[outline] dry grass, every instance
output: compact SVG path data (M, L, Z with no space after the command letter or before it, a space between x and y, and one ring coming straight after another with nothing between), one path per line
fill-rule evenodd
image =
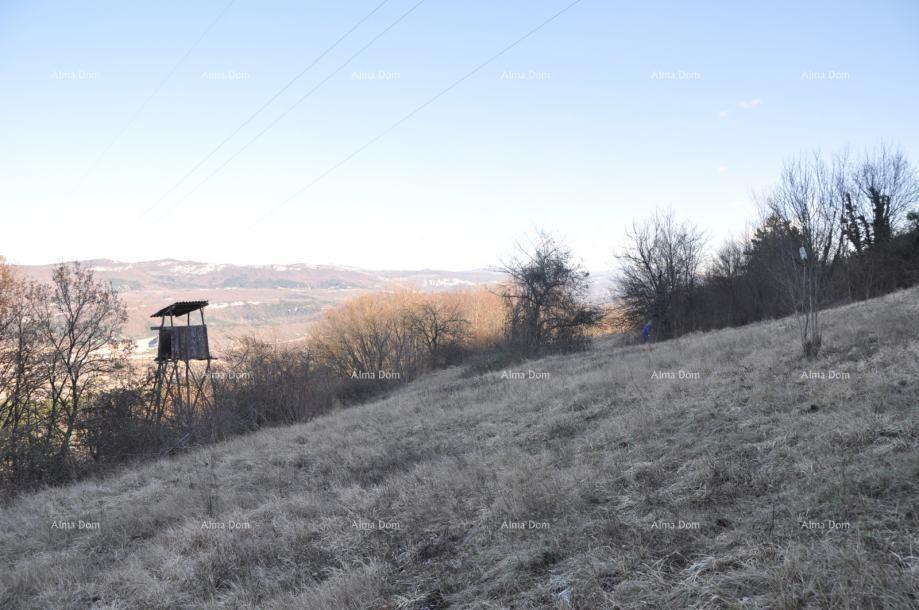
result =
M550 374L549 380L507 380L494 373L470 377L457 368L427 377L384 400L288 428L271 429L181 457L163 460L109 478L19 497L0 513L0 554L8 565L0 577L0 607L33 608L239 607L316 608L566 607L589 608L906 608L919 606L919 427L916 414L919 389L919 290L826 312L825 354L813 365L800 361L794 321L784 320L689 337L652 347L619 347L602 339L589 353L544 359L516 367ZM53 530L53 520L99 522L99 530ZM650 380L653 370L699 372L700 379ZM846 372L849 379L800 380L803 370ZM246 530L202 530L202 521L249 523ZM801 522L848 522L848 529L802 529ZM397 522L400 529L362 530L354 521ZM548 527L522 530L502 529L502 521L531 521ZM696 529L660 529L659 521L699 523Z

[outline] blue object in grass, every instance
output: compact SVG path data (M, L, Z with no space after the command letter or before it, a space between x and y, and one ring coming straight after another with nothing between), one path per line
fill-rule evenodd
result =
M644 343L650 343L651 339L652 321L649 320L643 329L642 334L642 339Z

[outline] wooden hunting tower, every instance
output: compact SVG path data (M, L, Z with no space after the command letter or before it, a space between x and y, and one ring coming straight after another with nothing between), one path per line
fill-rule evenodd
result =
M205 387L210 378L211 354L209 349L207 329L204 319L203 309L208 305L208 301L181 301L172 304L152 314L151 318L161 318L160 325L150 328L158 332L156 361L157 367L154 389L154 412L157 419L168 418L186 430L185 442L191 438L195 411L200 403L208 403L209 397ZM191 324L191 313L198 311L200 316L200 324ZM205 362L202 371L200 365L191 364L200 361ZM184 315L185 325L180 324Z
M158 331L157 361L183 360L210 360L207 331L204 321L203 309L208 305L207 301L175 302L150 316L154 318L161 318L161 326L150 328ZM190 321L190 314L197 310L200 314L201 323L193 326ZM174 323L176 317L180 318L186 315L186 325L177 327ZM168 317L169 326L165 326Z

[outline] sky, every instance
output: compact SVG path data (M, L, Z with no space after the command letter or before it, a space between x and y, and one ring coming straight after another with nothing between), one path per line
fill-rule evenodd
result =
M464 1L428 0L305 2L246 0L77 3L5 0L0 12L0 254L20 265L93 258L135 261L165 258L236 264L314 263L381 269L470 269L494 266L537 227L567 242L589 269L611 268L629 225L665 207L704 230L712 248L756 218L754 196L774 183L784 161L805 151L865 150L887 142L919 161L919 121L914 120L919 88L919 2L624 3L589 0Z

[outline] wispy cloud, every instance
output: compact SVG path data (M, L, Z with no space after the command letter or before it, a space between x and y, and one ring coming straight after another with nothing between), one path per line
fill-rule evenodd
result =
M721 118L725 118L728 116L729 112L727 110L723 110L719 112L718 116Z
M726 173L728 172L728 168L727 166L722 164L718 168L718 172L722 174Z
M738 107L745 109L752 109L757 107L762 104L762 100L758 98L754 99L742 100L737 103Z

